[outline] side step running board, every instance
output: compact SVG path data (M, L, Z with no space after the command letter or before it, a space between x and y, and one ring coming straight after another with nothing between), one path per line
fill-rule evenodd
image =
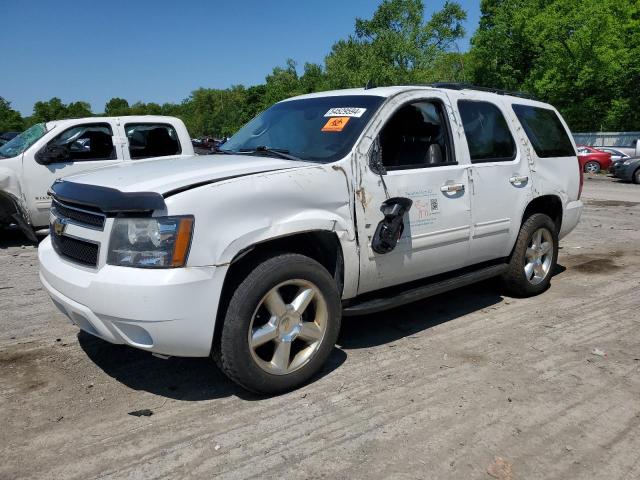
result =
M420 300L487 279L497 276L507 271L508 265L504 264L500 264L487 267L474 271L462 274L456 277L431 283L406 290L391 296L368 299L361 302L357 302L348 306L343 309L343 315L348 316L365 315L393 308Z

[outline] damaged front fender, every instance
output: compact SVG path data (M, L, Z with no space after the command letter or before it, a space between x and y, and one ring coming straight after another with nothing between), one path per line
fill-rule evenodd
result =
M3 167L0 171L0 226L6 226L13 223L17 224L18 226L31 241L37 242L37 238L30 225L30 217L22 199L20 183L14 171Z

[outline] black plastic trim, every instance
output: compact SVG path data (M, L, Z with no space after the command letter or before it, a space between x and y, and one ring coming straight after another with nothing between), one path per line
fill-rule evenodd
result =
M393 308L420 300L500 275L507 270L509 264L503 263L481 267L475 270L467 271L463 273L451 272L452 276L443 278L439 276L434 279L426 279L424 284L418 285L413 282L405 287L405 289L393 288L391 292L386 291L369 293L362 299L357 298L351 303L343 308L343 316L353 316L370 314Z
M78 205L94 207L105 213L148 212L167 209L162 194L154 192L122 192L113 188L84 184L61 180L57 180L52 186L49 192L52 197L62 202L67 202Z

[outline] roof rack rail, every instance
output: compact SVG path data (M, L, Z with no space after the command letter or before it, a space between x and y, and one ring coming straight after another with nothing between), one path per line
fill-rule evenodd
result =
M455 90L462 90L466 89L487 92L502 95L506 95L529 99L536 100L538 99L529 93L517 91L510 91L488 87L477 86L467 83L445 82L437 82L429 84L422 84L422 86L428 86L436 88L450 89Z

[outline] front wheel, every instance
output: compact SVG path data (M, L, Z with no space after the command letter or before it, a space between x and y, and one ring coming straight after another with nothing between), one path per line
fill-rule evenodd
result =
M640 168L637 168L632 177L633 183L638 184L640 184Z
M596 174L600 172L601 168L599 163L595 161L590 161L585 164L584 169L585 173Z
M341 302L335 281L324 267L310 258L296 254L281 254L268 259L256 266L238 286L228 305L219 342L214 353L222 369L229 378L250 391L271 394L287 391L300 386L318 371L330 355L338 336L341 320Z
M534 296L546 290L550 284L550 280L556 265L558 252L558 236L554 222L546 214L533 214L522 225L513 251L510 259L508 271L502 276L505 286L510 294L521 297Z

